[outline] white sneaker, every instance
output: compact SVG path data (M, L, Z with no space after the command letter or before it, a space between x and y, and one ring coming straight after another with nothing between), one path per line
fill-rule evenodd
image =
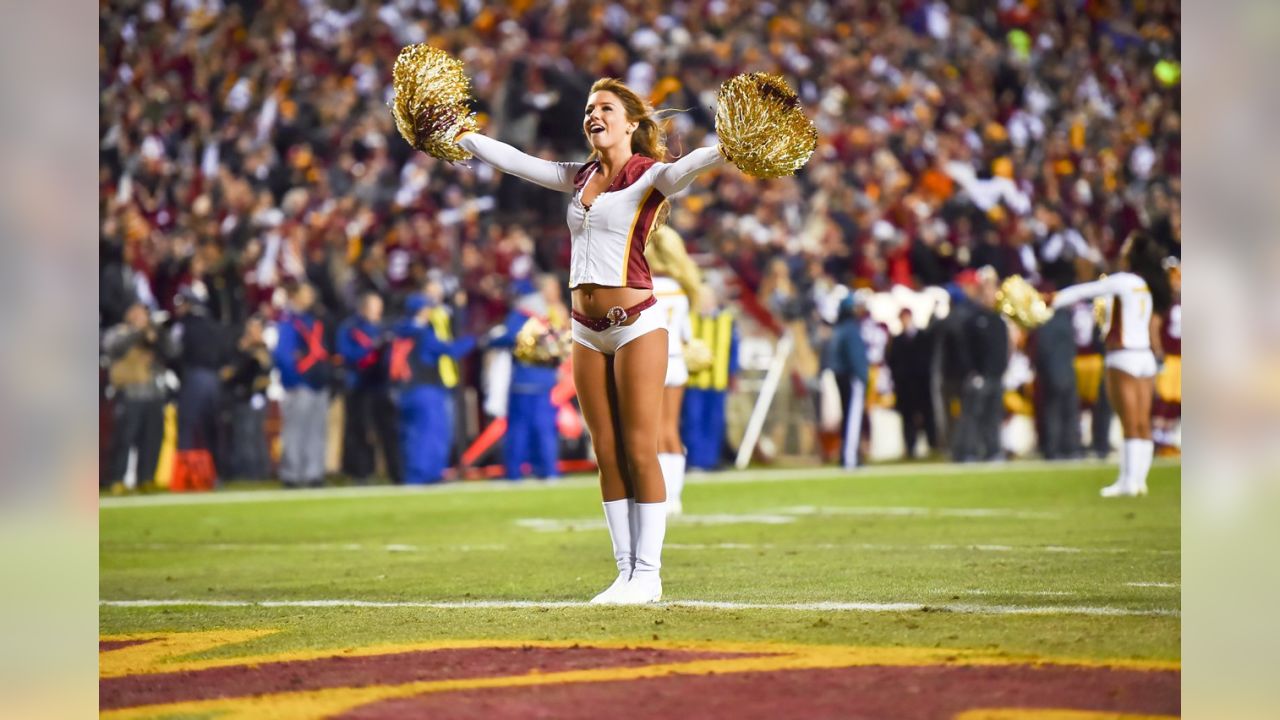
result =
M610 586L590 600L590 604L619 604L618 598L626 587L631 573L627 571L621 571Z
M1115 483L1101 489L1100 493L1101 497L1107 498L1116 497L1132 497L1146 494L1146 487L1131 487L1121 481L1117 480Z
M625 605L640 605L660 602L662 594L662 581L656 572L647 572L638 577L634 575L614 598L613 603Z

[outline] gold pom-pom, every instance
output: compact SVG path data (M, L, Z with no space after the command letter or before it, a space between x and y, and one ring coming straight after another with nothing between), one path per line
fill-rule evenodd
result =
M689 374L695 374L708 369L712 366L714 358L711 350L707 343L700 338L692 338L684 347L684 357Z
M1007 278L1001 285L996 294L996 309L1013 320L1019 325L1026 328L1034 328L1044 324L1052 317L1053 311L1045 302L1041 294L1021 276L1014 275Z
M569 331L558 331L537 317L530 317L517 334L513 353L516 359L523 363L546 366L557 366L571 351L571 337Z
M395 92L391 107L398 131L410 145L434 157L449 161L468 160L472 156L457 144L456 139L462 131L477 129L475 114L469 111L470 79L465 75L462 62L444 51L425 44L406 46L400 53L393 68L393 85Z
M746 174L760 178L774 178L793 174L806 163L816 148L818 134L815 126L803 112L798 97L781 76L762 73L739 74L724 82L720 88L716 116L716 130L723 155Z

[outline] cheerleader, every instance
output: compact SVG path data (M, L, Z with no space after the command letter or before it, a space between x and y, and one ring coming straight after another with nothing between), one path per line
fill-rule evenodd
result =
M469 84L459 60L424 44L404 48L395 64L392 110L400 134L415 147L450 162L476 157L498 170L571 196L566 215L571 238L570 274L573 376L599 468L603 506L618 572L616 579L592 603L641 604L661 599L661 553L666 526L666 488L658 458L663 393L669 348L666 318L654 311L654 284L644 250L652 232L663 225L671 196L685 189L699 176L731 162L757 178L787 175L802 167L816 147L817 131L800 108L798 97L781 78L757 73L733 77L720 87L716 117L718 144L691 150L673 162L666 162L665 134L652 108L620 80L605 78L594 83L584 104L582 131L591 153L586 162L553 162L529 156L504 143L475 132L477 123L467 107Z
M1105 380L1107 393L1112 406L1119 415L1124 434L1119 476L1115 483L1102 489L1102 497L1133 496L1147 494L1146 480L1153 456L1151 415L1157 359L1153 351L1153 335L1156 331L1155 317L1169 309L1171 302L1171 287L1162 264L1163 258L1158 245L1145 234L1135 233L1125 243L1121 252L1120 271L1096 281L1065 288L1053 297L1053 308L1068 307L1083 300L1110 296L1103 324L1105 331Z
M669 227L664 226L652 233L645 255L653 274L654 296L658 299L654 311L666 320L668 335L667 369L662 400L661 423L658 439L658 459L666 485L668 515L682 513L682 494L686 463L686 456L680 433L682 403L689 372L685 357L685 346L693 340L690 318L691 301L702 293L698 268L689 256L679 235Z

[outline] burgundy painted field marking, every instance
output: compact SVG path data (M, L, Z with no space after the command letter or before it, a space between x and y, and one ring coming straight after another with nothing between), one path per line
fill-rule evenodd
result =
M882 703L910 711L896 717L949 720L958 712L994 707L983 695L1031 702L1028 711L1074 708L1087 712L1176 714L1180 673L1178 662L1096 661L990 655L980 651L924 648L871 648L745 643L711 643L529 642L453 641L377 647L312 650L246 657L185 660L192 653L263 638L273 631L211 631L196 633L102 637L102 717L119 718L214 714L221 718L279 717L383 720L404 717L519 717L538 707L557 717L586 717L598 711L602 697L623 701L632 694L661 699L647 716L663 717L680 708L701 716L732 711L738 717L884 717ZM902 695L883 691L907 683L930 691L913 695L923 703L906 703ZM1092 720L1096 716L1076 715L1061 720ZM859 702L874 714L858 714Z

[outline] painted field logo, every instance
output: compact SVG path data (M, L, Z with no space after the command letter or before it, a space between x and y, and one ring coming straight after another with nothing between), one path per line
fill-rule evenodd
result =
M275 631L217 631L104 637L100 639L100 708L105 718L213 717L226 718L517 718L521 717L598 718L605 707L615 717L852 718L896 718L928 720L1131 720L1175 717L1179 714L1180 672L1177 663L1089 662L986 655L974 651L720 643L645 643L641 646L610 643L455 641L191 660L192 655L270 635Z

